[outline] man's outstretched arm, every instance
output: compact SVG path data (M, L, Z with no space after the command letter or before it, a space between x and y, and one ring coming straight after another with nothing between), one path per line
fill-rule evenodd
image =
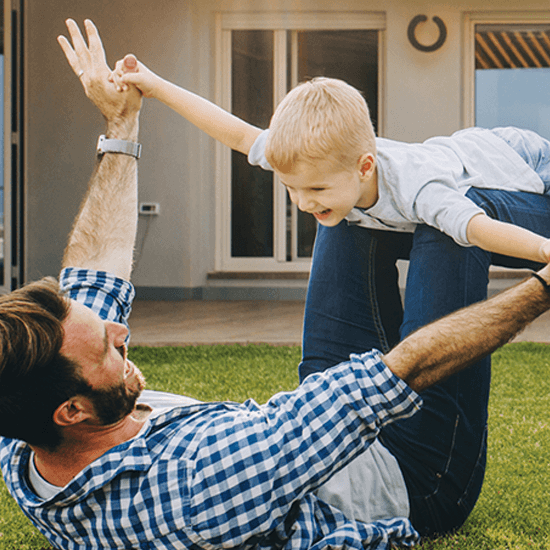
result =
M489 354L507 342L536 318L550 308L550 294L541 282L534 277L530 278L490 299L473 305L453 313L418 330L407 337L384 357L384 362L398 376L408 383L413 390L420 391L443 380ZM537 273L550 285L550 264Z
M126 279L130 278L137 225L137 159L129 155L117 153L106 153L99 161L89 183L88 191L73 225L63 259L63 267L77 267L107 271ZM71 42L63 36L57 38L73 71L79 76L86 94L98 108L106 120L106 138L137 142L139 113L141 106L141 93L132 85L125 93L117 92L114 85L108 80L111 71L107 64L102 43L97 30L90 20L84 22L88 43L84 39L76 23L72 20L66 20Z

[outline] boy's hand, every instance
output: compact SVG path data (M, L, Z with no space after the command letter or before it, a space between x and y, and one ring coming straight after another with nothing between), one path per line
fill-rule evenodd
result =
M539 250L540 252L541 261L542 261L546 263L550 263L550 239L546 239L541 245Z
M115 85L118 91L127 91L130 85L134 85L142 93L144 97L152 97L154 94L154 90L160 79L157 75L136 59L135 55L129 54L115 64L115 69L111 74L109 78Z

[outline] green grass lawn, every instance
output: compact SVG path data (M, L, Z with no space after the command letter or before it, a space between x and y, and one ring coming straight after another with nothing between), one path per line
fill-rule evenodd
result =
M419 548L433 550L550 550L550 347L539 344L519 343L506 346L495 354L490 409L490 433L488 467L485 484L480 499L467 523L454 535L423 543ZM297 366L300 356L300 347L273 347L265 345L243 346L204 346L181 348L131 348L130 356L142 369L148 380L148 388L185 394L203 400L225 400L242 401L249 397L264 403L273 393L294 388L297 384ZM19 510L9 496L4 485L0 481L0 550L35 550L51 548Z

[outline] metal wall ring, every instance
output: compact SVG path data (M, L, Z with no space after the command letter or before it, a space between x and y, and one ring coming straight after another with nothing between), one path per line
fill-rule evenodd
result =
M427 16L423 15L418 15L413 18L409 24L407 34L408 32L408 38L412 45L417 49L424 52L433 52L440 48L446 40L447 36L447 30L445 24L442 19L436 16L432 18L438 27L439 29L439 39L431 45L424 45L418 42L415 35L416 27L422 22L427 21Z

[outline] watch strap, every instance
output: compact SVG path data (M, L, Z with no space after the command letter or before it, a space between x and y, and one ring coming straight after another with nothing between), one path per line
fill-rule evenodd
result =
M100 135L97 144L97 153L99 157L106 153L116 153L129 155L139 159L141 155L141 144L135 142L123 140L107 138L105 135Z

